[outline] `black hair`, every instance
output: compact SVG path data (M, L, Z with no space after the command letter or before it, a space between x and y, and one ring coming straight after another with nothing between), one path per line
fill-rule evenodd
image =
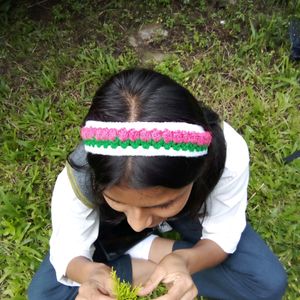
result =
M125 70L113 76L108 80L97 90L84 123L89 120L117 122L145 121L152 122L184 122L201 125L204 129L212 133L212 142L209 147L208 154L200 157L172 157L158 156L154 157L132 156L114 156L100 155L88 153L87 158L92 174L94 192L99 196L99 204L102 208L102 213L108 216L111 212L103 197L102 193L106 188L116 185L125 183L129 187L137 189L158 186L177 189L192 183L193 187L186 206L179 214L188 213L192 216L196 216L205 203L206 199L221 177L224 167L226 155L226 145L219 117L215 112L199 101L185 88L167 76L148 69L136 68Z

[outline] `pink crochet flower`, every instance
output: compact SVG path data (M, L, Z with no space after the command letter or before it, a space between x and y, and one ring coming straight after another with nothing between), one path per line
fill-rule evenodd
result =
M204 134L200 134L202 135L199 135L197 140L197 144L201 145L206 144L206 139Z
M129 137L128 132L126 128L122 128L118 130L118 134L117 134L120 140L122 141L126 141Z
M197 143L198 136L197 135L195 132L190 132L188 135L189 138L188 139L190 143Z
M89 128L90 130L89 129L90 135L91 138L95 138L96 134L97 134L97 130L99 129L96 128Z
M183 141L183 136L182 132L178 130L179 131L174 131L173 134L173 141L176 143L182 143Z
M199 134L197 135L196 144L199 145L203 145L204 143L204 138L203 134Z
M115 139L117 135L117 130L113 128L112 128L108 130L108 140L112 141L115 140Z
M82 127L83 137L85 139L92 139L94 137L95 133L95 128L88 127L84 127L83 129Z
M199 145L209 145L211 141L211 134L210 132L206 132L204 133L198 134L197 142L195 142Z
M136 141L139 137L139 131L138 131L134 129L130 129L128 132L129 139L132 141Z
M212 140L212 136L211 132L206 132L204 138L205 136L205 144L209 145L210 144Z
M154 141L157 142L161 139L161 131L156 129L154 129L149 132L151 132L151 136Z
M80 135L83 140L87 139L86 135L88 134L86 134L87 132L86 128L82 127L84 128L81 128L80 133Z
M182 135L183 144L184 143L189 143L190 137L189 136L190 132L184 132Z
M108 128L97 128L96 131L95 136L96 140L107 140L108 132Z
M140 139L143 141L149 141L151 138L151 132L146 130L147 129L143 129L141 130L140 131Z
M165 129L162 133L162 137L166 144L167 143L168 143L172 141L172 134L169 130Z

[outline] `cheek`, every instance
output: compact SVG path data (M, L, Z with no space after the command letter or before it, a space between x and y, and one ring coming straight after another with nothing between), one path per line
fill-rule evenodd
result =
M184 201L179 202L178 205L177 209L180 210L177 212L179 212L184 208L188 201L188 197L184 199L182 200Z
M185 206L188 200L188 198L185 198L180 201L176 202L173 206L165 210L161 209L161 213L168 217L172 217L178 214Z

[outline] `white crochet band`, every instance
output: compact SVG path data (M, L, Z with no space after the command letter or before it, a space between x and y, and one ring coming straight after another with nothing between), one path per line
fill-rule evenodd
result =
M124 128L128 130L133 129L140 130L144 129L151 130L155 129L160 130L165 130L165 129L174 131L181 130L201 133L205 132L204 128L202 126L194 124L183 122L110 122L94 121L90 120L86 122L85 127L100 128L116 129L120 129Z
M86 151L94 154L98 154L116 156L169 156L196 157L206 155L208 151L208 147L211 142L212 136L210 132L204 130L203 126L181 122L111 122L87 121L85 126L81 130L81 136L83 140Z
M179 151L171 149L166 150L164 149L156 149L152 146L151 145L149 149L144 149L140 147L138 147L142 149L136 149L129 147L126 149L124 149L120 146L114 149L110 147L106 148L98 148L93 146L89 146L85 145L85 151L94 154L98 154L112 156L159 156L182 157L196 157L203 156L207 154L207 150L200 151L196 152L191 152L180 150Z

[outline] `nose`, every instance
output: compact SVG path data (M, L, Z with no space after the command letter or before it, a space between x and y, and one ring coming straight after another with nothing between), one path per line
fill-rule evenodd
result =
M134 231L139 232L148 227L152 224L152 216L148 214L145 210L145 209L137 207L131 207L126 213L127 221Z

